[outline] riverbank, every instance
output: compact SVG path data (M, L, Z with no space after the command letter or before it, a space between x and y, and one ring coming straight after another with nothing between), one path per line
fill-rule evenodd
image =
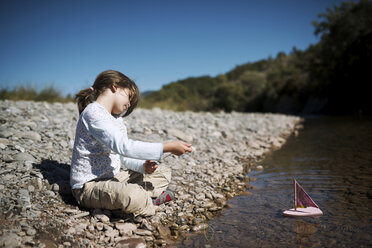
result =
M245 170L266 153L283 145L289 135L297 131L301 122L300 118L286 115L245 113L211 113L175 112L156 109L150 110L138 109L125 120L130 138L145 141L163 141L179 139L189 142L193 145L194 152L180 157L170 156L165 158L161 165L172 168L172 181L169 187L176 191L176 200L166 205L162 204L154 217L134 219L118 211L91 211L79 208L71 195L68 181L72 150L78 113L76 106L72 104L18 101L0 101L0 146L2 163L0 170L0 219L1 225L0 236L0 245L8 247L20 245L46 247L92 246L97 247L123 246L130 244L134 247L158 245L164 244L185 234L203 230L208 227L205 221L212 218L222 210L226 203L226 199L233 197L249 187Z
M307 116L304 121L302 129L297 137L290 136L282 148L265 156L258 164L265 166L263 171L253 171L247 175L257 180L250 180L250 196L240 195L228 201L229 207L223 210L221 216L208 222L209 226L208 230L201 234L193 235L182 240L176 247L232 247L236 248L259 247L372 247L372 213L370 209L372 202L371 192L372 186L372 118L367 116L361 119L357 116ZM289 209L293 203L293 177L297 180L323 212L323 216L316 218L288 218L281 215L282 211Z

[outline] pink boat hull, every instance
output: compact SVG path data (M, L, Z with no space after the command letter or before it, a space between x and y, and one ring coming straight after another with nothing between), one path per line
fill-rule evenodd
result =
M298 208L297 207L296 212L294 208L289 210L284 211L283 214L283 215L293 217L299 217L314 216L318 216L323 215L323 213L319 208L311 207L307 207L305 208Z

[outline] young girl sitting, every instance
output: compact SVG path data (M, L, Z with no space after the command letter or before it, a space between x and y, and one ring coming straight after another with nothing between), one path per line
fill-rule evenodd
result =
M75 96L78 106L80 116L77 124L75 140L72 156L70 179L73 194L79 205L88 208L110 209L108 210L120 209L126 213L132 213L136 216L140 215L147 216L155 214L155 205L172 200L174 196L173 192L167 189L171 176L171 170L162 166L158 167L155 161L160 159L164 152L169 152L179 156L187 152L192 152L191 145L180 141L176 141L161 143L151 143L132 140L128 138L126 127L121 118L129 115L137 105L139 97L139 91L135 83L120 72L110 70L102 72L98 75L92 87L82 90ZM121 163L127 169L120 171Z

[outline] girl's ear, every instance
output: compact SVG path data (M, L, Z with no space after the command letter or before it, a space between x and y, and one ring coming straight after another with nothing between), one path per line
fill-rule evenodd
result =
M117 90L117 88L113 85L111 85L110 88L113 93L115 93Z

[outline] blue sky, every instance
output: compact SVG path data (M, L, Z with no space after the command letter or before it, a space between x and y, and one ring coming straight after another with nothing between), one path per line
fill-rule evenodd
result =
M317 42L311 22L318 19L317 15L335 4L340 5L340 0L321 0L303 1L299 0L225 1L142 1L82 1L0 0L0 88L6 87L11 88L18 85L32 85L40 88L52 84L64 94L74 94L81 89L91 86L97 74L106 69L118 70L135 80L141 91L158 90L163 85L187 77L207 75L214 76L228 71L238 65L277 55L279 51L290 52L294 46L302 50Z

